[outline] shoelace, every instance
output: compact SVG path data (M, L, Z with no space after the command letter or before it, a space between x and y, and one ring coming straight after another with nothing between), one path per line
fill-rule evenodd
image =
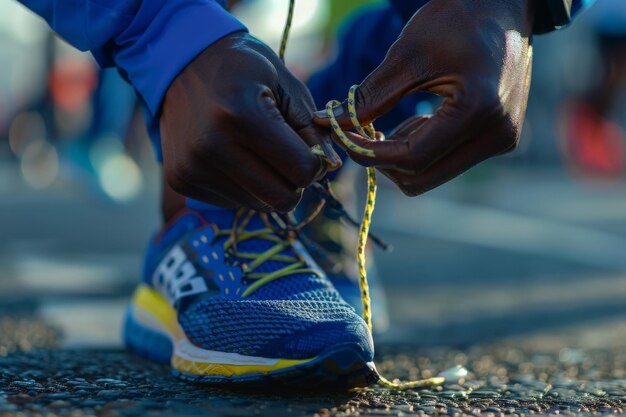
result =
M236 213L231 229L217 229L216 238L227 237L223 244L224 252L235 258L249 260L249 263L240 264L244 274L244 282L249 279L253 281L243 293L241 297L247 297L263 286L277 279L296 274L313 274L321 276L320 272L313 268L308 268L305 261L294 256L286 255L281 252L292 247L291 238L305 224L299 224L294 227L290 227L277 214L273 219L279 226L272 224L268 213L258 213L252 210L240 209ZM240 251L237 243L258 239L268 241L275 244L261 253ZM254 272L266 261L278 261L287 265L271 272ZM264 228L253 230L245 230L255 215L258 215L264 224Z
M376 199L377 184L375 167L367 167L368 184L366 204L360 225L357 252L357 260L359 275L359 282L363 307L364 318L370 330L373 330L371 315L371 303L366 267L366 247ZM331 126L335 134L344 145L354 152L364 156L375 157L374 151L361 147L349 140L339 125L334 114L334 108L342 104L334 99L326 104L326 112L331 122ZM399 390L426 388L443 384L446 378L438 377L405 382L391 381L379 374L379 384L384 387ZM358 119L355 104L355 94L358 86L351 86L348 95L348 114L355 130L361 135L371 140L376 140L377 136L373 124L362 126ZM284 57L288 39L292 24L295 6L295 0L290 0L288 13L279 52L280 57L284 62ZM312 147L313 153L323 158L331 168L335 168L319 145ZM323 188L331 193L327 180ZM379 139L384 141L384 136L380 135Z

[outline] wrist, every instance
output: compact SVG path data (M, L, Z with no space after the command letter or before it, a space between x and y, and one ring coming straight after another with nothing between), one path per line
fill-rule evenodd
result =
M166 2L145 22L137 22L136 27L132 25L115 40L120 46L113 55L117 67L125 73L153 117L157 117L164 97L171 83L184 69L193 60L208 46L231 33L246 30L244 25L232 16L217 3L211 0L186 0L175 2ZM143 4L150 5L150 1Z

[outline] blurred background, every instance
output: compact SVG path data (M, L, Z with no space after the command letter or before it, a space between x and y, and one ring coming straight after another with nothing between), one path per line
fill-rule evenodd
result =
M536 38L533 82L521 146L511 154L488 161L450 183L422 197L408 199L387 183L382 184L373 223L376 232L396 248L391 254L374 251L381 280L389 300L391 327L378 338L388 343L464 346L512 337L522 343L543 343L547 346L604 346L623 343L626 332L626 150L624 92L626 73L626 2L602 0L565 31ZM113 70L99 70L89 54L78 52L51 34L44 23L13 0L0 0L0 319L14 320L17 315L34 313L63 331L62 343L68 346L120 346L120 324L126 300L139 279L144 245L160 224L159 205L160 174L133 91ZM292 70L304 79L331 59L336 50L335 37L348 17L365 7L381 7L381 2L349 0L308 0L297 2L293 34L286 58ZM286 13L287 0L242 1L234 11L258 37L277 47ZM348 167L339 182L365 184L362 170ZM434 102L427 97L415 105L415 113L432 113ZM0 355L21 347L5 348Z

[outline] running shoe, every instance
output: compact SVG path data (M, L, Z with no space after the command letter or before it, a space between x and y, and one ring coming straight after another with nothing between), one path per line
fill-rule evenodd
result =
M328 278L311 258L296 236L278 216L242 210L236 212L191 202L186 209L161 230L150 242L145 259L143 283L137 288L127 312L124 335L127 346L142 356L163 363L169 363L175 375L185 380L221 384L264 384L269 382L293 386L317 388L345 388L370 385L378 379L373 362L373 342L366 323L341 297Z

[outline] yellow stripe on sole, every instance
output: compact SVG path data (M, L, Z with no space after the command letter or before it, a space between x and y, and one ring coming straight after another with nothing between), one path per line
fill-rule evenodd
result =
M213 364L187 360L174 356L172 359L172 367L183 373L204 376L239 376L259 373L266 374L275 371L303 364L311 361L314 359L300 360L278 360L275 364L270 366L264 365L242 365L220 364Z
M256 358L265 361L271 361L271 364L244 364L216 363L190 359L177 353L177 344L189 344L178 322L176 310L170 306L168 302L161 295L151 288L142 284L136 289L132 299L133 309L137 309L148 315L167 331L174 344L174 351L171 361L171 366L178 371L187 374L202 376L241 376L249 374L263 373L264 374L304 364L316 360L313 358L300 360L282 359ZM247 362L253 362L255 358L232 353L235 361L247 358ZM210 356L212 352L198 348L205 356ZM221 357L229 356L227 352L213 352Z

